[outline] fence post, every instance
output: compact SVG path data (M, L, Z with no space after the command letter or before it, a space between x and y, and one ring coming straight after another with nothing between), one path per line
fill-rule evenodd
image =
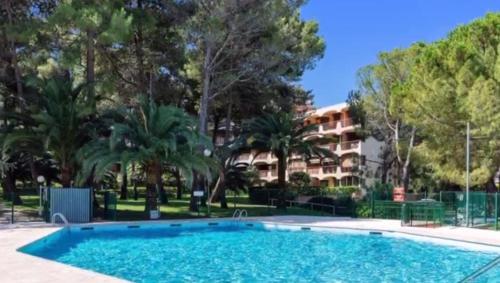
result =
M374 206L375 203L374 198L374 193L375 192L371 191L371 197L370 201L371 211L371 218L375 218L374 215L375 217Z
M487 205L488 193L486 192L484 192L484 223L487 224L487 216L488 218L487 211Z
M404 202L401 207L401 226L406 226L404 225L405 223L405 211L406 205Z
M498 222L499 214L499 209L500 211L499 202L499 194L497 191L495 194L495 230L498 230L499 228L499 220Z

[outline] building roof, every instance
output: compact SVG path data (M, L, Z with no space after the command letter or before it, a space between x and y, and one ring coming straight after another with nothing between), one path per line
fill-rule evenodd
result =
M330 112L342 112L340 111L345 110L348 108L348 104L346 103L340 103L336 104L320 108L314 110L307 113L309 117L310 116L322 116L327 113Z

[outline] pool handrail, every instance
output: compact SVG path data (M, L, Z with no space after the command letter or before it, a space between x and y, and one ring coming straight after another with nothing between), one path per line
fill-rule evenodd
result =
M460 281L458 282L461 283L475 282L476 279L480 276L484 274L493 268L500 264L500 256L499 256L494 259L472 273Z
M238 217L238 216L240 213L240 209L236 209L233 213L232 217L233 219Z
M65 226L68 226L69 224L68 220L66 218L63 214L58 212L59 213L54 213L51 218L51 223L54 224L55 224L56 217L59 216L59 217L63 222Z
M246 217L248 217L248 212L244 209L236 209L233 213L233 214L232 218L235 219L239 221L241 221L241 218Z

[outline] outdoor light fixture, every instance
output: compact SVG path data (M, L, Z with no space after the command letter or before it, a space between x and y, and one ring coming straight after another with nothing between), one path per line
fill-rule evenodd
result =
M43 209L42 206L42 195L43 189L42 191L42 186L45 181L45 179L43 175L39 175L37 178L37 182L39 183L39 202L38 215L41 216L42 216Z
M205 148L203 152L204 156L209 157L212 153L212 151L211 150L207 148L206 150Z

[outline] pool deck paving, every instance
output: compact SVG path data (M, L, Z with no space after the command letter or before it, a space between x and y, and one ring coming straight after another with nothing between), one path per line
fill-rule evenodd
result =
M17 249L56 231L62 227L43 223L25 223L16 225L0 225L0 282L4 283L11 282L48 282L52 283L63 282L127 282L127 281L95 272L74 267L53 261L21 253ZM271 217L249 217L246 221L257 221L272 225L286 225L323 229L333 228L340 229L351 229L391 233L396 232L402 235L432 237L436 239L454 240L476 244L482 244L485 249L500 250L500 231L486 230L458 227L449 227L445 226L436 228L402 227L399 220L365 219L356 219L336 217L288 216L275 216ZM160 221L151 222L146 221L143 223L176 223L194 220L184 220ZM202 221L210 222L230 220L232 219L199 219L193 221ZM110 223L92 223L91 225L101 225ZM118 224L127 224L121 222Z

